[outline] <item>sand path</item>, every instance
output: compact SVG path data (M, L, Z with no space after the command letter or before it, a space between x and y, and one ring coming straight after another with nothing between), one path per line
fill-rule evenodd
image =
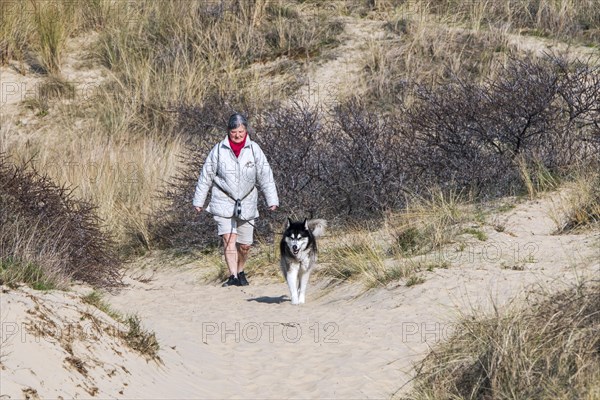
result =
M359 87L360 70L363 66L362 60L370 42L383 39L385 35L383 28L384 22L349 17L345 17L340 19L344 26L344 30L340 36L341 44L331 51L324 60L309 65L307 73L307 84L300 88L292 98L308 99L309 105L313 107L319 105L330 111L337 103L339 98L343 98Z
M146 283L130 280L130 287L109 301L124 312L137 312L148 327L156 332L162 345L166 369L177 376L183 367L187 376L185 384L160 390L164 397L225 398L383 398L404 393L413 374L412 364L424 356L431 346L449 336L458 315L488 309L492 303L501 308L515 299L541 289L552 291L600 271L598 254L600 234L552 236L554 225L548 212L556 201L556 196L539 201L527 202L493 220L496 225L501 218L506 230L497 233L490 224L486 229L490 237L486 242L473 241L459 254L449 248L435 256L450 262L451 267L424 273L425 283L407 288L400 281L387 287L366 292L357 285L341 285L329 290L313 281L305 306L291 306L284 283L253 281L251 286L226 288L200 282L200 271L192 269L156 272L153 282Z

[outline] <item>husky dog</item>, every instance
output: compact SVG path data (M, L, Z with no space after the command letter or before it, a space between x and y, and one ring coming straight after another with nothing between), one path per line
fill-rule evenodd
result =
M316 264L317 258L317 244L315 238L324 234L326 225L326 221L321 219L305 220L303 222L297 221L295 222L288 218L288 223L280 244L280 251L281 255L280 266L283 274L289 286L291 301L293 305L305 303L305 295L310 273L312 269Z

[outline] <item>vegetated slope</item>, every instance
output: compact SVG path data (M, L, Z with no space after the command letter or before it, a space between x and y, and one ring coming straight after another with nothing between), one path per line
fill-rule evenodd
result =
M254 280L249 288L231 290L200 283L197 271L157 272L152 279L129 280L131 286L110 300L124 312L137 311L155 332L163 345L160 355L165 365L148 363L136 354L125 351L121 339L101 336L91 341L83 339L87 324L79 328L74 321L87 321L89 309L71 295L53 292L39 294L26 289L6 289L2 294L3 310L10 310L6 318L2 315L3 326L12 327L13 321L42 320L41 327L70 326L81 339L42 330L40 337L66 338L62 341L20 341L20 336L3 334L0 355L3 370L2 391L14 397L37 394L42 397L104 394L108 397L219 397L238 396L276 398L287 397L387 397L414 376L411 363L425 355L430 345L448 337L457 309L469 313L471 307L489 308L490 297L499 305L540 285L553 291L587 275L598 274L596 254L598 235L594 232L581 235L553 236L552 221L546 216L552 201L534 201L522 204L506 214L497 216L505 228L500 232L490 224L483 226L489 241L469 240L462 252L451 246L430 255L435 260L448 263L449 267L421 271L424 283L408 287L403 279L391 282L387 288L361 294L363 288L349 285L330 290L313 281L306 307L296 308L287 305L285 284ZM336 72L345 68L348 80L355 76L351 59L362 54L350 45L366 43L362 38L350 37L342 49L341 62L330 61L314 70L312 80L320 89L345 83ZM54 366L65 366L64 382L46 376L50 369L36 370L37 361L28 359L31 347L41 354L49 353ZM374 32L377 25L353 20L347 32ZM299 368L307 372L292 385L280 385ZM238 385L231 385L227 376L234 366L242 366L237 374ZM93 327L103 324L94 320ZM331 96L320 101L331 102Z

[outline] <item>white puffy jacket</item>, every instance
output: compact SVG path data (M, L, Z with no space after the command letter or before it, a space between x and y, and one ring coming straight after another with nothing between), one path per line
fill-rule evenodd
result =
M207 211L212 214L223 217L230 217L234 215L235 199L241 199L241 219L250 220L259 216L257 207L258 193L256 185L260 186L266 198L268 206L278 206L279 202L276 188L271 168L260 146L247 136L245 144L237 158L229 144L228 136L212 148L204 164L194 193L193 206L203 207L209 190L212 186L211 198Z

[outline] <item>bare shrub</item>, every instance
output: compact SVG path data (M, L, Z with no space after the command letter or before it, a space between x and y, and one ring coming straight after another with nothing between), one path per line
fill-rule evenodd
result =
M501 195L516 189L519 175L517 163L519 157L538 162L550 171L558 171L577 161L592 159L599 149L594 138L599 134L596 119L598 102L592 105L588 99L598 100L599 83L596 69L584 64L566 62L558 58L549 58L545 60L513 60L499 74L497 78L480 85L457 80L434 89L420 86L415 91L416 102L407 112L405 131L406 145L404 149L406 160L412 168L412 177L426 182L474 189L486 195Z
M280 195L282 211L291 216L316 216L343 223L381 217L388 211L402 209L406 204L407 193L429 199L428 188L437 187L443 193L463 193L470 196L493 197L521 191L527 185L537 191L554 188L562 175L575 163L594 161L600 149L598 115L600 84L596 68L580 62L568 63L558 57L542 60L513 60L494 77L480 84L466 82L458 78L437 87L415 85L413 91L414 102L395 115L379 113L355 98L340 105L329 115L301 100L287 105L273 104L261 110L254 108L250 113L255 121L253 137L263 148L273 168ZM171 208L161 213L165 231L162 235L165 241L200 244L213 237L206 229L213 226L204 215L195 217L191 205L194 186L203 161L210 148L226 134L220 129L231 109L221 98L202 107L180 107L181 130L189 134L192 146L185 169L166 192ZM259 231L275 232L279 226L276 215L266 214L258 223ZM523 171L527 172L529 182L521 182Z
M404 203L402 194L406 177L402 162L402 154L398 151L401 140L399 122L392 118L368 110L362 103L354 99L337 108L330 126L331 131L328 144L331 150L328 162L328 174L326 178L331 195L338 205L337 214L360 218L383 214L384 210L400 208Z
M396 152L400 138L394 120L369 111L356 99L338 107L332 115L326 115L321 108L300 100L288 106L276 106L260 114L256 126L256 138L269 157L280 192L280 197L283 209L288 215L300 217L322 217L332 221L356 219L379 216L387 209L400 207L403 203L402 191L404 182L401 173L400 155Z
M331 221L358 219L380 215L387 209L399 207L404 203L401 194L403 189L402 166L399 161L401 156L396 150L400 139L395 119L369 111L359 100L353 99L339 107L329 116L318 106L310 106L306 101L298 101L289 106L279 106L261 114L256 127L258 140L270 157L278 185L282 188L281 199L286 211L290 215L326 218Z
M331 199L325 196L327 189L324 177L328 172L324 167L331 152L327 136L326 127L323 122L324 114L318 106L311 106L305 101L299 100L287 106L275 106L261 114L255 126L256 130L256 139L267 155L272 168L279 192L281 206L288 215L295 218L306 217L326 217L333 206Z
M61 279L77 279L99 287L113 286L120 282L120 263L113 251L114 245L112 239L103 232L100 220L96 214L94 206L87 202L73 197L69 188L57 186L48 178L35 171L28 162L18 166L11 163L4 155L0 155L0 261L9 268L23 266L28 269L32 265L37 266L46 277L59 283Z

